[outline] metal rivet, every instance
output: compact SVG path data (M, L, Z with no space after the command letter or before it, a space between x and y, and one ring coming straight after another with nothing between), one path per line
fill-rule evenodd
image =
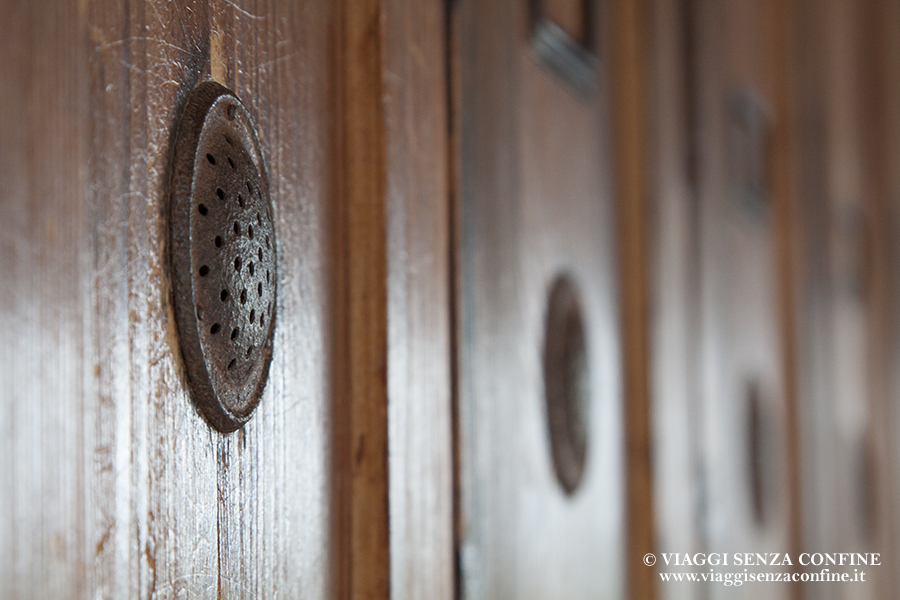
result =
M276 269L275 245L259 242L260 235L273 240L275 235L267 180L257 135L249 113L231 91L212 81L200 84L189 96L176 136L170 191L170 258L175 316L181 349L192 400L212 425L222 432L234 431L249 419L257 405L266 382L271 361L274 318L255 326L256 314L269 310L276 299L276 279L267 275ZM246 197L239 194L245 187L257 191ZM248 297L247 288L257 290L257 294ZM226 328L230 335L220 335L220 328ZM248 270L240 267L245 263L252 265ZM213 326L201 324L201 317Z

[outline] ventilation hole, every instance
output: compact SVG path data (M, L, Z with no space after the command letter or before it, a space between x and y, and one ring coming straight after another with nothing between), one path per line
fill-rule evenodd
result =
M199 274L204 277L208 274L210 270L208 266L206 265L202 265L199 270Z
M260 213L257 213L256 216L257 221L258 225L262 225L262 222Z
M230 120L228 121L234 120L235 116L235 106L231 104L227 104L225 108L225 113L226 119Z
M262 283L260 282L257 287L258 295L260 297L262 297L263 293L263 290Z
M255 309L251 311L249 319L251 324L255 322L256 318L256 313Z
M877 459L871 438L864 436L857 441L856 460L857 467L854 471L857 475L856 513L859 530L863 535L865 539L870 539L878 533L877 527L878 507L876 492L878 469Z
M258 251L258 258L261 262L263 259L263 253L261 248L259 248Z
M260 315L259 323L260 327L264 326L265 318L265 316L264 315Z
M240 300L241 304L245 304L247 300L247 293L246 289L243 289L240 296Z
M220 299L223 303L224 302L226 301L229 295L229 294L228 290L223 289L220 294Z
M265 237L267 249L271 249L271 247L269 237L267 234L266 237Z
M242 262L240 257L236 257L234 261L234 266L235 270L239 272L240 271Z
M251 276L254 276L255 272L254 262L250 262L248 265L249 272Z
M206 205L202 204L198 205L198 210L201 215L206 216L208 213L208 209Z
M245 207L245 203L243 198L242 195L238 194L238 202L240 207L243 208Z
M208 161L210 164L214 165L216 164L216 160L214 156L213 155L208 153L206 156Z
M759 527L767 522L767 490L770 482L767 477L769 473L766 449L770 444L758 377L752 377L746 381L744 389L747 414L747 455L750 498L755 522Z
M228 157L227 160L232 169L235 169L235 164L231 157Z
M224 191L220 188L217 188L216 192L217 196L224 201L225 195Z
M267 313L271 314L271 308L272 306L270 301L267 305Z
M236 364L236 359L232 359L229 363L227 367L228 370L230 370L234 368Z
M248 193L252 194L253 191L249 182L250 181L246 182L246 186Z
M224 138L226 142L230 145L234 145L234 143L232 139L228 135L224 135Z
M268 285L270 282L270 273L268 269L266 272L266 281Z
M216 236L215 241L215 243L216 247L221 247L223 243L221 236Z
M239 328L234 328L231 333L231 340L235 340L238 337L239 333Z
M552 461L559 484L568 495L574 493L582 480L588 448L588 411L590 400L589 366L587 361L586 340L577 289L568 277L560 276L555 281L550 292L546 315L543 362L544 388Z
M246 355L249 358L255 346L251 345L247 348Z
M253 239L254 236L253 229L252 225L248 225L248 235L250 239Z
M218 323L214 323L211 327L210 329L210 333L214 335L218 333L220 326Z
M238 222L234 222L233 228L236 235L240 235L240 227Z

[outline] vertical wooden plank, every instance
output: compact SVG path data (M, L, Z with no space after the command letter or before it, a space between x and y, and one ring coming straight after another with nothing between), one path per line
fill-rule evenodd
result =
M841 526L836 528L841 546L887 555L895 528L886 483L889 478L889 387L890 325L893 319L889 309L891 260L888 245L890 222L888 214L888 151L885 124L892 106L884 93L889 86L887 4L876 1L836 5L833 39L844 41L843 55L831 54L831 112L829 154L832 160L829 181L832 212L831 243L834 330L836 334L834 364L835 394L835 430L833 436L844 472L833 475ZM866 586L841 586L842 598L872 598L889 596L893 589L891 569L869 568ZM845 339L856 342L847 349ZM849 361L846 355L855 351L856 355ZM837 170L851 166L852 172Z
M333 200L335 196L334 87L334 9L326 5L275 0L256 3L212 2L209 7L210 74L239 95L255 119L267 168L275 216L278 256L278 305L273 359L268 384L257 412L243 429L229 436L214 435L213 448L216 458L217 589L224 597L255 598L280 596L322 598L334 595L333 487L332 428L334 291Z
M884 450L882 487L879 497L883 503L879 508L884 521L882 526L890 529L883 547L886 554L896 556L900 549L900 443L900 402L900 380L897 366L900 355L900 321L897 317L900 297L900 271L895 266L900 263L900 244L895 232L886 242L887 261L892 267L887 277L889 317L887 321L888 348L887 359L890 371L887 377L888 393L882 426L885 430L886 442ZM884 138L885 182L888 225L891 232L900 231L900 144L900 84L900 5L890 2L878 3L882 11L881 25L885 34L884 75L883 89L885 108L884 120L877 125ZM895 563L886 569L884 576L885 586L896 590L900 584L900 563Z
M797 427L799 450L799 481L801 491L802 543L804 548L841 546L836 531L845 524L835 514L838 498L833 487L838 478L843 476L843 467L837 468L839 451L833 429L835 381L844 365L835 369L833 347L833 317L835 301L830 249L833 212L829 208L830 185L829 146L832 135L829 127L831 107L834 99L828 84L834 56L827 45L842 46L841 39L828 35L831 9L823 10L823 3L795 2L797 24L795 29L798 67L795 72L797 129L800 139L798 149L798 218L796 232L800 239L796 249L799 257L797 321L798 351L801 360L798 365ZM814 590L815 597L830 598L840 597L841 591L838 585L819 586ZM847 338L847 347L852 347L852 338Z
M890 194L893 165L891 161L890 122L898 110L888 92L897 76L891 69L892 38L897 31L891 27L891 14L895 9L890 3L874 0L855 4L858 24L851 30L858 48L853 66L858 72L855 100L859 116L860 155L862 167L860 205L865 218L855 239L865 317L862 324L864 340L863 357L864 394L857 401L864 405L867 416L866 427L854 449L851 476L856 488L853 506L858 530L854 544L862 549L888 556L897 543L897 513L892 509L891 464L896 451L895 434L890 425L892 405L891 382L892 327L896 322L891 304L892 286L891 276L897 266L891 255L891 241L896 232L891 221L891 207L896 201ZM896 587L896 570L891 562L885 562L886 568L870 568L866 574L871 578L865 588L847 590L847 597L870 598L888 597Z
M792 426L791 345L784 342L794 334L785 311L784 228L792 226L783 209L791 204L789 137L792 120L785 106L780 68L792 60L774 5L735 0L727 2L698 2L695 9L693 34L696 45L696 93L698 226L700 250L699 302L701 306L698 414L701 439L699 450L702 504L699 517L708 552L760 551L774 547L790 550L796 514L792 506L792 483L797 472L790 458L794 431ZM748 187L744 165L763 165L752 188ZM733 597L754 597L757 592L750 585L726 592ZM791 586L770 590L774 597L790 597ZM759 144L739 145L745 135L758 136ZM713 597L725 592L713 588Z
M97 550L91 582L103 597L161 595L209 595L216 590L217 574L215 459L212 432L196 414L187 396L179 362L178 343L168 305L165 208L168 179L168 147L181 103L201 74L206 59L208 27L202 7L162 3L126 3L98 2L90 4L91 80L91 110L92 234L95 269L92 319L99 403L93 416L96 474L93 499Z
M711 2L655 2L657 23L655 84L656 88L656 203L660 212L656 226L656 304L654 373L657 501L662 551L731 552L743 548L778 546L797 555L800 539L798 465L796 441L796 300L797 264L794 121L792 112L793 24L790 3ZM740 195L735 138L737 100L755 102L764 116L764 207L748 205ZM667 598L717 597L719 590L663 583L659 592ZM728 593L756 595L750 587Z
M386 158L382 71L383 47L383 3L379 0L342 3L339 9L337 63L339 76L338 103L339 174L337 193L336 237L339 309L336 327L339 370L336 382L335 464L337 483L336 529L338 560L338 598L384 598L390 594L390 562L388 486L387 275L385 227Z
M895 355L895 322L891 315L893 279L888 273L897 256L888 241L896 224L892 210L891 140L897 123L890 98L898 83L896 59L889 58L898 13L890 3L837 1L828 3L798 2L796 29L803 69L796 71L798 112L802 117L801 234L800 342L805 364L801 365L799 428L801 444L803 528L803 547L844 547L849 551L890 553L896 545L892 482L892 377L888 374ZM870 598L890 596L897 569L867 568L867 582L806 587L806 597L839 598Z
M611 80L614 132L616 148L616 172L619 215L622 324L623 334L624 390L627 400L625 418L628 524L626 562L630 598L655 598L655 572L644 564L643 557L654 550L654 525L649 399L650 391L649 307L650 299L649 274L649 183L646 175L649 168L647 130L647 65L645 32L649 22L644 15L645 3L622 0L613 3L610 16Z
M388 432L390 515L391 595L395 600L425 598L449 600L454 597L454 562L450 380L450 291L447 81L445 4L436 0L415 3L389 0L384 3L383 75L386 148L386 192L388 365Z
M688 0L658 0L651 3L651 72L648 98L653 136L650 168L655 218L650 218L652 255L650 274L652 284L651 311L651 396L652 454L656 549L658 553L702 552L708 549L703 519L705 494L701 449L703 419L699 406L700 375L698 363L702 334L698 331L703 308L699 291L700 271L697 165L696 44L694 37L695 2ZM657 584L656 591L660 598L683 599L700 597L703 583L683 582L676 585ZM651 571L665 571L664 562Z
M0 501L0 594L16 598L83 596L87 592L84 572L91 565L86 550L90 536L85 497L90 487L83 474L90 466L86 445L84 410L90 401L84 374L91 367L85 351L90 343L84 322L86 281L91 265L86 259L87 193L86 145L88 140L84 8L74 3L58 2L40 4L7 2L0 4L0 16L9 28L0 41L0 106L0 222L5 230L0 239L0 324L3 340L0 355Z
M768 142L770 154L766 168L771 174L771 190L775 221L775 245L778 264L777 277L780 295L778 302L778 324L780 328L780 354L783 383L783 400L779 411L784 423L779 432L784 436L784 454L783 463L786 474L786 490L781 491L784 495L786 525L783 540L785 551L797 556L804 551L802 544L802 504L803 482L800 463L799 420L799 364L800 360L799 325L801 283L800 272L800 247L801 243L800 204L798 197L798 153L794 79L796 71L795 3L770 0L763 8L765 23L764 43L769 50L765 55L769 62L768 86L772 98L773 124ZM800 586L790 585L792 597L801 597ZM796 566L791 571L801 570Z

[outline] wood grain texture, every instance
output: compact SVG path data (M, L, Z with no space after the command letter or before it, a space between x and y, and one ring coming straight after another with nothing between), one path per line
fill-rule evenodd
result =
M9 59L0 68L3 104L2 216L17 232L4 239L2 321L10 337L3 348L4 447L11 458L0 469L2 522L0 594L21 597L258 597L449 598L453 596L452 481L449 339L449 236L444 10L442 3L349 2L333 7L326 3L203 1L97 1L74 4L3 2L1 12L17 29L1 43ZM181 107L195 83L211 77L236 92L257 122L275 213L279 256L275 351L268 385L256 414L241 431L224 437L210 429L189 402L169 300L166 220L170 148Z
M379 0L342 3L339 17L337 66L340 74L338 93L340 155L339 206L336 220L337 292L340 306L336 332L340 365L336 387L335 464L338 485L336 530L339 598L386 598L390 592L390 566L388 484L387 303L385 217L385 195L386 175L384 115L381 104L383 85L380 68L382 57L382 6Z
M220 597L327 596L332 592L330 431L331 358L328 335L331 308L329 214L333 175L331 138L330 11L327 7L286 3L97 2L47 4L3 3L2 10L23 24L21 38L3 46L9 59L0 69L5 94L4 141L4 216L42 222L20 228L20 244L33 253L4 254L4 292L29 301L6 304L3 321L20 324L26 314L45 314L47 322L10 339L2 381L13 388L1 398L19 455L14 472L3 471L3 489L17 489L20 495L0 494L15 534L2 538L3 587L16 597ZM257 414L243 431L227 438L213 432L192 407L186 392L166 285L166 192L170 141L180 106L194 83L210 74L210 39L217 50L216 75L239 94L256 119L269 172L280 243L278 327L270 381ZM43 377L16 364L17 355L33 368L64 368ZM45 226L58 241L39 259ZM41 264L53 276L40 285L33 274ZM40 348L54 349L42 362Z
M529 33L525 2L471 2L464 0L454 6L455 96L454 123L459 155L459 271L458 288L460 511L459 588L463 598L618 598L624 593L624 440L618 316L616 241L610 172L608 84L601 75L599 92L586 101L533 61L526 42ZM552 282L559 273L568 273L578 285L586 330L591 390L588 423L588 453L584 479L572 496L566 496L553 471L541 369L546 304ZM596 31L606 22L597 14Z
M384 1L383 88L387 176L386 189L388 368L388 432L390 515L391 595L395 600L424 598L449 600L455 597L452 478L453 472L451 406L449 205L447 85L445 5L437 0L414 2L390 0Z

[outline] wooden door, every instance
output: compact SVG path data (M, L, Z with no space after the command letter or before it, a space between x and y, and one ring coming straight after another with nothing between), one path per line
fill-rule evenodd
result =
M794 266L796 211L794 125L788 68L794 60L790 3L718 2L654 2L653 122L659 135L653 142L656 220L653 231L654 259L653 388L654 476L659 552L721 553L774 551L798 553L800 547L796 421L796 272ZM756 597L761 591L750 584L730 589L715 584L659 585L661 598ZM797 591L789 585L765 590L769 596L789 598ZM798 566L758 567L767 571L792 570Z
M2 2L0 15L11 28L1 43L0 85L2 154L0 219L6 228L0 263L3 339L0 398L4 460L0 472L0 595L21 598L80 597L345 597L448 598L453 596L448 258L447 133L443 6L436 2L102 2ZM209 426L189 399L170 296L166 217L174 131L189 92L208 78L227 86L242 100L256 124L272 197L277 238L277 323L268 383L256 413L240 431L224 436Z
M808 25L798 36L799 57L808 68L798 77L797 94L805 131L818 132L801 143L804 160L802 199L802 234L806 242L802 258L804 328L799 331L808 355L806 367L800 374L801 398L800 428L802 444L804 541L810 547L842 547L854 552L878 552L888 557L896 546L896 499L891 491L896 450L894 400L896 389L891 365L895 357L892 271L895 258L890 249L895 223L892 218L896 186L891 148L896 144L896 99L897 73L895 32L899 21L896 6L874 2L846 2L839 0L822 4L799 2L797 16ZM818 592L822 598L889 598L897 577L896 565L865 569L868 585L840 584Z
M457 204L459 256L457 291L459 462L459 585L463 598L619 598L624 594L625 502L624 429L617 288L617 243L611 160L610 86L606 64L607 6L599 2L566 32L554 20L553 3L461 1L454 8L454 131L459 159ZM566 54L560 66L552 52Z

